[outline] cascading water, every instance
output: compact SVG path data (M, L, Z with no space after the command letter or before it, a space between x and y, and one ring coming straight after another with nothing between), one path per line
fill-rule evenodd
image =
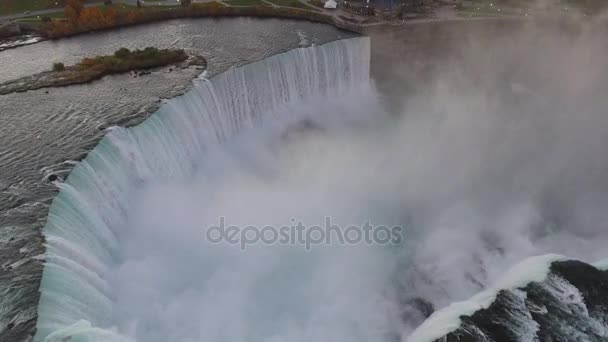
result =
M278 195L282 186L270 186L274 193L255 194L257 187L233 170L252 168L241 161L251 159L253 164L266 162L263 150L277 141L284 145L302 129L315 131L315 124L301 118L336 117L354 117L353 113L362 109L362 98L373 98L369 77L369 39L357 38L289 52L230 71L198 84L188 93L170 101L141 125L130 129L114 128L72 172L52 204L44 232L47 247L35 341L105 341L207 341L306 340L324 338L335 340L368 340L372 336L384 336L389 329L384 320L368 309L382 300L377 284L388 275L389 270L371 271L384 262L385 255L367 249L325 250L311 254L283 246L235 253L232 245L219 252L204 241L204 230L222 214L236 221L288 222L290 216L313 212L315 219L326 213L322 209L289 211L290 206L261 209L256 202L270 199L276 204L293 196L308 196L305 185ZM186 222L166 192L181 191L193 178L197 194L214 199L175 196L185 201L178 208L189 208L200 200L204 214ZM327 283L320 282L324 274L340 271L354 273L358 268L377 273L377 277L350 276ZM149 250L171 248L170 255L180 255L181 259L152 256ZM359 304L348 304L353 291L368 292ZM150 205L165 213L159 217L148 211ZM314 103L325 103L324 113L318 114ZM255 141L263 146L256 151L248 150ZM261 135L277 138L271 142L255 137ZM366 258L348 262L354 253ZM237 156L221 158L226 149ZM357 220L361 214L349 214L347 220ZM173 269L179 273L155 277ZM282 296L280 303L271 299L273 294ZM355 286L346 286L353 280L360 282ZM257 173L268 171L256 166ZM291 262L280 262L289 255ZM164 278L175 278L165 285ZM228 209L242 212L233 215Z
M229 72L195 85L188 94L171 100L142 125L129 129L113 128L88 157L74 169L51 206L45 232L47 247L35 341L138 341L155 342L248 341L430 341L464 337L471 341L526 341L559 338L570 341L602 341L606 338L604 294L608 291L608 273L552 254L529 259L502 278L504 271L526 258L551 252L591 261L605 257L607 188L605 155L608 100L605 95L608 72L603 68L604 38L558 36L552 46L549 34L536 35L524 30L522 39L509 35L508 44L492 35L492 45L464 46L463 60L450 53L430 82L416 83L419 93L405 98L402 111L388 116L384 109L394 109L376 93L369 79L369 40L360 38L285 53ZM321 244L309 249L300 244L250 244L212 243L206 234L224 217L227 225L283 226L299 219L309 226L322 225L328 215L339 229L365 222L406 227L406 239L393 245L357 244ZM383 73L410 80L418 62L399 55L402 66L379 65ZM404 91L399 82L385 82L389 95ZM421 48L425 63L429 53ZM596 266L606 270L606 260Z
M195 85L192 91L167 103L144 123L131 129L114 128L73 171L51 206L45 233L47 240L46 263L42 280L36 341L144 341L149 342L254 341L394 341L399 340L430 341L443 335L484 328L483 321L468 320L460 331L461 318L496 301L511 311L502 328L530 339L553 328L559 321L529 321L543 303L568 304L568 297L552 299L559 291L550 282L563 275L572 284L577 283L576 265L566 263L549 272L552 255L531 259L495 285L506 269L528 257L551 252L593 261L605 254L605 191L599 191L606 183L602 172L590 174L579 170L606 170L603 158L587 151L605 151L605 98L594 71L570 85L544 81L536 93L504 82L500 67L496 86L491 82L463 82L457 73L440 75L436 89L423 84L424 96L410 99L403 113L388 115L369 78L369 39L357 38L285 53L229 72ZM328 215L339 230L366 222L406 228L404 239L395 244L322 244L307 248L301 244L255 244L213 243L206 234L224 217L226 225L283 227L298 219L310 227L323 224ZM506 296L501 289L543 280L544 295L531 304L522 300L527 293L516 289ZM516 58L519 72L534 81L559 72L537 67L519 70L525 58ZM580 289L603 293L600 285L588 280ZM582 321L602 316L592 310L578 317ZM494 58L483 76L494 80ZM593 335L601 335L603 327L597 323ZM546 66L546 57L532 60ZM486 329L478 336L496 336ZM448 306L477 294L472 300Z

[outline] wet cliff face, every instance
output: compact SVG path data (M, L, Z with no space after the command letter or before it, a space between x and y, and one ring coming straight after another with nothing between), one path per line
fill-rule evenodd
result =
M531 283L524 288L501 291L491 306L472 315L461 317L462 324L460 328L444 337L435 341L440 342L468 342L495 341L499 342L520 341L553 341L557 342L606 341L606 330L608 326L608 272L578 261L560 261L552 264L550 273L546 280L540 283Z

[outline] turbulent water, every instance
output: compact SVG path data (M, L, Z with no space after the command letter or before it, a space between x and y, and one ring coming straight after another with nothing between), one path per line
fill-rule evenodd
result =
M293 51L229 71L197 85L186 95L170 100L141 125L130 129L114 128L71 174L54 200L44 232L48 243L35 341L311 341L450 341L466 335L466 341L531 341L560 337L551 331L565 318L572 334L563 341L601 341L607 332L592 295L608 291L603 272L552 254L534 257L551 251L590 262L605 257L608 160L603 156L606 144L608 69L601 66L608 47L600 33L585 26L521 26L498 40L490 26L467 24L465 30L417 28L371 37L376 53L371 57L379 92L369 77L370 41L363 37ZM329 215L339 231L367 222L404 228L404 235L395 243L240 244L211 243L208 233L224 218L229 225L282 226L299 219L309 225L322 225ZM412 44L393 44L401 38L435 43L433 49L412 48ZM505 270L523 262L504 277Z
M439 342L452 341L474 342L479 341L512 341L531 342L535 341L594 342L606 341L607 335L607 302L605 294L608 290L608 273L603 264L591 265L554 255L546 255L528 259L510 270L501 281L492 288L482 292L467 301L455 303L444 309L437 312L421 325L406 341L411 342L435 341Z
M64 180L76 163L92 149L106 133L106 128L114 125L131 126L140 123L166 99L182 93L192 85L191 80L201 73L193 68L182 69L166 67L141 77L126 74L110 76L89 84L58 88L51 88L0 96L0 260L0 341L27 341L33 333L37 315L38 289L42 268L40 256L44 251L39 232L45 223L50 203L58 190L47 178L54 175ZM185 49L192 54L203 55L209 60L209 68L205 76L210 77L230 68L262 59L294 48L319 44L354 35L326 25L277 19L231 18L221 19L175 20L112 31L99 32L55 41L48 41L0 52L0 80L6 80L48 70L53 62L74 63L87 56L112 53L120 47L139 48L150 46Z
M44 232L47 242L46 263L42 280L36 340L59 341L68 336L76 340L101 341L131 339L143 341L262 340L288 334L303 340L332 336L340 340L359 335L363 339L369 331L351 331L351 327L364 322L370 314L359 310L351 313L340 322L322 322L327 318L353 307L340 304L322 309L313 305L323 305L322 291L331 297L339 294L339 284L324 288L307 279L318 272L327 272L337 265L319 269L314 265L333 262L318 255L301 261L310 274L276 258L300 253L280 248L244 255L212 246L204 241L204 230L217 219L213 211L264 209L254 202L276 200L269 192L254 197L255 180L264 182L266 170L217 157L217 145L230 141L238 134L255 128L276 131L299 127L302 118L311 116L320 104L342 103L335 108L348 116L342 97L357 94L367 98L373 93L369 81L369 39L361 39L331 43L319 48L300 49L231 71L196 86L186 95L172 100L144 123L133 129L113 129L72 173L53 202ZM270 294L308 304L302 308L294 306L281 310L286 304L269 299ZM168 215L155 222L144 212L156 206ZM191 181L202 193L181 193ZM313 97L318 104L307 109L303 104ZM253 212L251 218L260 218L271 213ZM218 189L213 181L226 182L225 189ZM252 167L263 174L246 175ZM170 201L163 193L178 195ZM188 217L201 209L201 217ZM157 247L170 249L158 255ZM254 177L251 184L241 177ZM237 220L245 218L236 215L227 217ZM280 211L277 206L263 210ZM276 212L277 220L286 213ZM253 165L258 156L250 155ZM176 222L165 221L169 217L176 218ZM280 183L270 188L279 191ZM273 118L274 125L264 125ZM202 195L217 199L197 198ZM329 323L336 326L317 326Z

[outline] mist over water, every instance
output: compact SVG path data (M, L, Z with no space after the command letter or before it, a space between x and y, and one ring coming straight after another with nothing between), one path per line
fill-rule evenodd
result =
M492 42L463 39L459 54L429 74L416 92L400 101L388 101L368 79L369 46L366 38L347 40L315 48L295 51L224 75L163 107L155 116L131 132L113 131L72 175L53 205L46 233L50 244L42 288L38 340L76 335L83 341L393 341L406 338L432 310L467 298L489 286L511 266L530 256L552 252L592 261L605 258L608 159L604 152L608 137L607 104L608 73L602 60L608 50L601 34L589 27L576 25L572 28L527 26ZM367 222L405 227L406 239L399 245L314 246L310 252L297 245L252 245L244 252L236 245L207 242L204 232L223 216L233 225L286 225L293 217L310 224L322 224L327 215L340 227ZM411 77L412 71L399 63L389 64L396 79ZM407 86L392 83L394 93Z
M404 303L421 296L440 309L452 302L466 299L492 284L517 262L529 256L547 253L557 253L591 262L604 257L606 244L607 162L604 151L608 139L605 90L608 85L608 73L603 59L608 47L601 37L605 29L604 24L571 22L506 22L494 24L467 24L449 29L428 29L437 39L428 50L414 44L432 67L417 72L411 66L420 61L415 58L379 59L395 77L389 78L385 88L397 93L406 85L416 84L411 93L398 103L399 129L395 139L400 149L394 161L399 174L394 186L403 191L400 202L416 230L421 234L407 262L412 267L401 269L397 277ZM390 41L396 37L389 35L374 40L380 55L386 54L387 45L401 53ZM406 312L417 311L421 304L405 305ZM414 39L421 29L407 32L408 39ZM406 321L407 326L415 326L420 320Z
M325 216L332 215L333 223L345 227L371 218L386 223L392 214L398 223L399 213L387 208L390 203L373 184L371 170L362 169L359 148L371 148L351 140L352 130L363 130L371 122L348 122L359 109L377 115L377 104L367 90L335 100L317 102L302 109L295 108L294 119L264 126L210 152L205 165L201 166L193 177L168 184L155 184L143 189L135 195L124 236L119 236L124 262L109 275L116 294L115 321L119 328L141 341L192 341L213 340L236 341L309 341L329 338L338 341L383 340L384 335L395 330L385 313L396 310L395 304L383 293L393 270L396 251L379 246L315 246L308 252L303 245L251 245L243 252L239 246L226 243L213 244L205 239L205 230L218 224L219 216L224 216L230 224L241 226L289 225L292 217L310 224L322 224ZM353 169L368 173L344 177ZM312 126L302 126L302 118L312 120ZM344 100L357 104L356 108L345 104ZM332 125L330 115L340 126Z

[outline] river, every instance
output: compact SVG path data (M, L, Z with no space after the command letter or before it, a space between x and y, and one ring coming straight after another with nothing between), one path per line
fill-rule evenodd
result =
M337 99L346 115L379 116L375 125L324 141L332 129L307 130L316 125L304 122L302 131L309 132L314 153L287 154L287 166L312 165L292 181L303 186L290 199L315 188L308 200L254 203L263 209L307 203L314 207L343 209L345 213L373 214L382 219L396 218L408 228L407 248L391 251L391 259L339 258L335 270L320 261L323 276L302 292L306 299L311 288L325 294L324 280L338 286L327 300L343 309L354 303L358 311L339 310L346 314L370 313L367 306L377 303L374 297L362 296L358 286L373 285L383 300L390 299L390 310L377 311L383 324L387 322L386 340L405 339L432 311L466 299L493 284L509 267L530 256L546 253L559 253L591 262L605 257L608 192L606 146L608 70L603 60L608 48L601 30L581 23L563 24L494 20L413 25L398 28L371 30L371 85L379 90L379 106L360 95ZM143 77L111 76L87 85L34 91L0 97L0 161L3 167L0 177L0 259L5 260L0 271L0 318L0 341L22 341L30 335L35 322L42 249L38 230L45 222L49 203L58 191L47 179L52 174L64 179L74 165L92 149L112 125L131 126L139 123L164 100L186 91L197 71L165 68ZM180 20L82 36L0 52L0 80L11 79L48 69L53 62L73 63L86 56L114 52L118 47L176 47L204 55L209 61L208 78L230 68L296 48L354 36L327 26L303 22L245 19ZM325 191L324 184L339 185L328 201L320 203L314 195ZM383 265L387 281L377 285L372 273ZM305 114L309 109L328 110L314 102L300 107ZM323 309L322 297L310 296L317 301L305 301ZM265 287L261 293L272 297L276 287ZM239 272L227 272L236 276L230 284L240 286ZM278 271L292 270L290 260L278 259L287 266ZM172 200L161 193L158 198L170 206ZM232 190L227 181L227 193L238 194L243 188ZM258 275L245 266L242 270L253 278ZM365 333L374 330L360 323ZM142 309L129 304L126 309Z
M35 323L41 265L36 258L43 252L39 230L45 224L49 203L58 191L48 178L52 174L64 179L77 160L81 160L105 133L105 129L114 125L131 126L143 121L163 100L186 91L200 71L192 69L163 68L141 78L128 75L109 76L90 84L17 93L0 97L0 237L0 341L23 341L31 334ZM48 41L0 52L0 82L51 69L52 63L61 61L68 65L73 64L85 57L110 54L122 47L133 49L154 46L161 48L183 48L189 53L203 55L208 61L208 70L204 76L210 77L231 67L246 64L285 51L354 36L350 33L325 25L306 22L272 19L233 18L229 19L201 19L168 21L118 30L93 33L55 41Z

